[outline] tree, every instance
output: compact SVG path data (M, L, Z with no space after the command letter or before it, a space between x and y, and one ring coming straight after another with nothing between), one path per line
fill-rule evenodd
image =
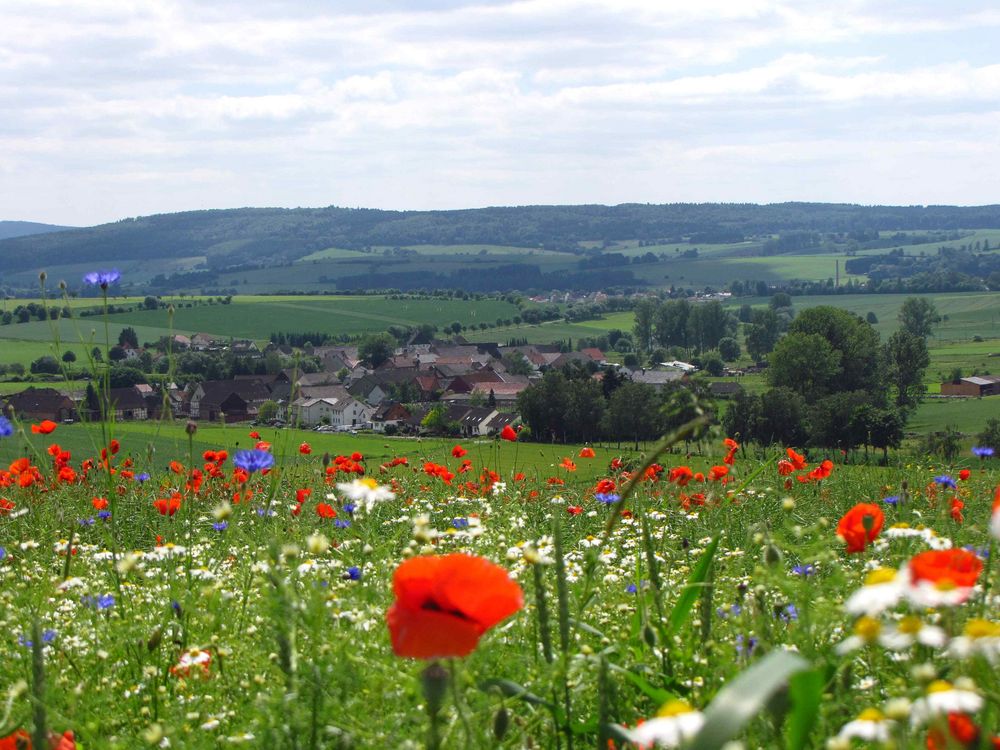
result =
M731 332L735 332L736 321L722 306L717 300L706 303L702 303L692 306L688 318L688 341L700 352L717 347L720 340Z
M724 363L720 356L714 352L708 352L702 359L702 368L710 375L714 377L718 377L722 375L724 370Z
M809 431L810 442L815 445L827 447L835 447L848 450L867 442L867 425L865 419L865 410L869 403L869 394L863 391L843 391L830 394L817 401L810 410Z
M376 368L394 355L396 344L395 338L386 333L365 335L361 340L358 347L359 356L370 368Z
M725 434L741 442L758 439L758 425L761 418L761 395L751 393L744 389L740 389L733 397L724 415L722 423Z
M268 422L276 418L278 412L279 406L274 400L266 400L258 408L258 421Z
M633 330L637 347L641 352L650 351L653 334L653 323L657 310L657 305L654 300L646 298L636 303L634 310L635 321Z
M917 336L904 329L900 329L890 337L884 348L887 375L895 391L895 403L897 407L908 408L914 407L921 401L926 388L923 382L923 374L931 362L925 338Z
M52 356L45 355L31 362L30 367L30 372L34 374L58 374L62 371L59 362Z
M908 297L903 303L898 316L902 329L916 336L924 338L931 335L933 327L936 323L940 322L941 318L933 302L925 297Z
M125 364L116 364L111 367L109 375L109 383L111 388L124 388L139 384L147 383L147 379L144 373L136 367Z
M534 367L524 354L516 350L505 353L502 358L503 363L509 373L515 375L529 375L534 371Z
M129 325L121 330L118 337L118 344L123 347L127 344L133 348L139 348L139 343L137 334L134 328Z
M71 363L75 362L77 358L75 354L72 350L68 350L63 353L62 357L62 361L66 363Z
M156 297L152 296L146 296L143 302L143 307L147 310L155 310L159 308L159 301Z
M569 405L567 393L567 379L561 371L549 370L539 381L518 394L517 407L522 419L531 429L533 434L540 440L548 440L552 442L565 439L565 415Z
M837 379L841 371L841 356L822 335L815 334L791 333L781 339L769 357L769 366L767 370L767 381L773 387L784 387L790 389L807 399L820 397L837 388Z
M127 357L126 351L121 345L116 345L111 347L108 353L109 360L113 362L119 362L124 361Z
M689 339L689 328L688 323L692 308L691 304L685 299L669 300L662 304L656 312L654 323L654 338L659 345L664 347L677 346L687 348Z
M628 382L622 385L614 392L609 400L604 420L605 431L609 438L620 441L625 439L634 441L637 449L639 441L658 437L658 413L659 399L655 389L649 384Z
M976 441L976 445L980 447L988 447L993 449L996 455L1000 456L1000 418L990 418L987 422L982 432L977 435Z
M924 438L922 447L924 452L933 455L939 456L949 461L955 460L961 449L962 433L954 427L949 425L942 431L928 433Z
M771 309L753 311L752 323L745 326L745 332L747 351L757 363L773 350L780 336L780 323L778 315Z
M866 320L869 324L874 325L878 324L878 319L875 313L871 311L869 311L866 316Z
M719 342L718 347L720 355L725 362L732 362L736 360L740 357L741 351L739 343L735 338L728 336L723 338Z
M806 402L799 393L791 389L779 387L768 390L761 397L760 418L754 438L764 444L778 443L785 446L798 446L806 443L808 429L807 414L808 408Z
M95 346L91 351L92 358L96 362L103 362L103 355L102 351L99 347Z
M818 335L825 339L840 356L839 371L833 391L867 390L873 392L886 390L884 378L878 332L861 318L845 310L830 306L818 306L802 311L789 327L789 332Z
M773 310L792 307L792 300L789 294L782 292L778 292L772 296L769 302L769 307Z

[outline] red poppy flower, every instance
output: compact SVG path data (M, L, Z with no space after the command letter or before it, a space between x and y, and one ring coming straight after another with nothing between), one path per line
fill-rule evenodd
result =
M526 477L526 476L523 472L519 472L515 474L514 479L516 481L521 482L525 481Z
M837 534L847 543L847 553L855 553L864 551L868 543L874 541L882 529L884 522L884 516L878 505L867 503L859 503L846 512L838 523Z
M0 739L0 750L21 750L22 748L30 750L32 742L31 737L24 729L18 729L9 735Z
M578 457L583 458L595 458L596 455L592 447L586 446L579 451Z
M572 516L577 516L581 514L583 510L582 506L567 506L567 512Z
M249 434L250 439L259 440L261 439L260 433L256 431L252 431Z
M457 553L444 556L424 556L411 558L400 565L394 573L393 588L396 599L386 614L393 650L398 656L425 659L465 656L472 652L485 632L523 607L523 594L518 584L511 580L506 570L483 558Z
M94 497L92 500L92 504L95 510L105 510L108 506L108 499L101 497Z
M929 550L912 557L908 565L913 583L924 581L930 582L939 588L969 588L974 586L983 568L983 563L975 554L963 549L951 549L947 550Z
M303 442L299 447L300 454L305 455L309 455L312 451L311 446L307 442Z
M180 497L177 494L168 499L158 499L153 502L154 507L158 510L161 515L168 516L173 516L180 507L181 503Z
M171 471L176 474L180 474L184 473L184 468L182 464L175 460L172 460L169 465Z
M467 454L467 450L460 445L456 445L452 448L451 455L456 458L462 458Z
M594 494L609 494L614 492L616 488L616 483L612 480L608 478L604 478L598 482L594 489Z
M354 452L350 457L352 461L357 462L364 460L364 459L363 455L359 452Z
M0 516L7 515L16 507L16 504L5 498L0 498Z
M256 450L266 451L270 451L271 447L271 443L264 441L258 441L255 445Z
M780 476L787 476L792 473L795 469L792 463L786 460L779 460L778 465L778 472Z
M679 466L671 469L669 475L669 481L678 484L678 486L686 486L690 480L694 477L692 470L686 466Z
M959 480L964 481L969 479L971 475L971 471L967 468L959 471Z
M316 512L319 517L327 519L335 518L337 514L334 508L329 504L320 502L316 507Z
M962 523L963 521L962 509L964 508L965 504L962 500L957 497L953 497L950 502L950 515L953 520L958 523Z
M787 448L786 453L795 470L801 470L808 466L804 456L797 453L791 448Z
M569 457L565 457L560 464L561 468L571 472L576 470L576 465Z
M32 433L37 434L49 434L55 430L58 425L54 422L50 420L45 420L38 424L32 424L31 429Z
M616 456L610 463L610 468L613 470L619 470L624 466L624 462L622 458Z
M725 477L729 472L729 467L725 465L718 465L712 467L709 473L709 479L712 481L717 481Z
M500 434L501 439L512 442L517 440L517 433L510 424L505 425Z

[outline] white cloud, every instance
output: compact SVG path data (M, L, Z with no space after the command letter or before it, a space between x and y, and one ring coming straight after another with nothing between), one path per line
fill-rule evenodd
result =
M1000 93L1000 67L974 53L1000 23L1000 13L984 0L950 5L859 0L831 4L814 0L543 0L411 3L374 0L370 3L196 2L192 0L8 0L0 33L0 198L6 217L89 223L142 213L234 205L363 205L422 208L487 204L683 200L853 199L857 191L883 202L953 202L992 201L1000 168L992 108ZM977 170L975 183L947 179L949 163Z

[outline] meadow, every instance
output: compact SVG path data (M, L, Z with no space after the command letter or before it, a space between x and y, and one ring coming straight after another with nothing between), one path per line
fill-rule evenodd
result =
M22 731L42 747L50 730L67 747L469 748L578 747L721 747L733 739L748 747L851 747L856 738L878 739L900 748L949 747L949 738L995 726L1000 715L1000 644L995 575L987 568L997 459L968 456L949 466L917 460L881 468L830 464L794 452L750 453L705 432L694 454L622 454L607 447L543 446L513 441L402 441L277 430L253 434L248 426L186 428L179 424L14 426L0 441L0 576L2 735Z

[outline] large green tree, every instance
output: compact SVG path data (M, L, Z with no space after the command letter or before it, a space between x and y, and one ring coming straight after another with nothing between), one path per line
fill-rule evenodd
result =
M923 375L930 363L930 358L925 338L914 334L904 329L895 332L889 339L884 348L886 371L895 392L894 397L896 406L906 408L915 407L921 400L926 388L923 382Z
M898 317L902 329L915 336L925 338L931 334L936 323L940 322L941 318L933 302L925 297L908 297L902 304Z
M840 356L840 370L831 391L867 390L873 392L884 389L884 379L881 367L881 352L878 332L862 318L845 310L830 306L819 306L802 311L789 326L789 335L799 333L819 336L825 339Z
M825 338L819 334L795 332L783 337L769 356L767 379L771 386L788 388L807 399L815 399L837 389L838 379L842 373L841 356Z
M390 334L384 332L364 336L359 343L358 348L359 358L374 369L394 355L397 342Z

